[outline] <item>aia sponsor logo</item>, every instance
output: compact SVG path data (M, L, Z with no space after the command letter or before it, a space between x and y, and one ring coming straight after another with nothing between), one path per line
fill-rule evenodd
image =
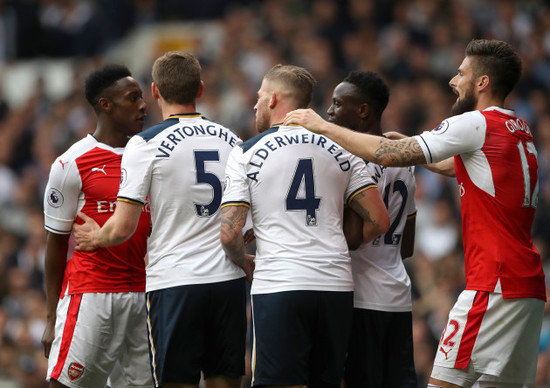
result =
M84 368L81 364L74 362L72 362L69 366L68 371L68 375L71 381L75 380L81 377L83 373L84 369Z

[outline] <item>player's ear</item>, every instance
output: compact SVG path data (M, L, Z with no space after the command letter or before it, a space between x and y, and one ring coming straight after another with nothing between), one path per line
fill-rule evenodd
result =
M112 106L111 102L108 98L104 97L100 97L97 104L100 110L102 110L108 113L111 110Z
M475 84L479 92L480 91L489 90L490 84L490 79L488 75L482 75L477 78L475 82L477 82Z
M154 83L156 82L152 82L151 86L151 90L153 98L156 100L158 100L160 97L160 93L156 84Z
M202 95L204 88L204 83L201 79L200 83L196 98L200 98Z
M278 101L277 95L274 91L273 93L272 91L269 103L269 108L272 109L276 106Z
M364 103L360 104L358 109L359 117L362 119L364 119L368 117L370 110L369 106L367 103Z

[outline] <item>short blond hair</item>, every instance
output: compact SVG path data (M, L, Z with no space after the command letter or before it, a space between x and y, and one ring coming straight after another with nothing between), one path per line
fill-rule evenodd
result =
M307 108L310 103L312 98L313 88L316 83L315 78L304 68L292 65L286 65L278 64L269 70L264 79L267 81L281 84L284 88L284 89L296 103L296 108Z

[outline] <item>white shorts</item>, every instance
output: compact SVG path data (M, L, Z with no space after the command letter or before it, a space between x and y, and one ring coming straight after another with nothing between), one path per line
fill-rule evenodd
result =
M462 292L449 314L447 325L441 337L435 359L431 377L436 379L453 383L466 387L471 386L476 380L507 383L526 384L534 382L536 371L541 327L544 308L544 301L532 298L504 299L500 293L467 290Z
M145 293L90 293L70 295L60 299L58 304L54 339L49 356L47 380L54 379L71 388L84 387L103 387L117 360L123 369L128 385L134 387L153 387L152 375L149 362L146 321Z

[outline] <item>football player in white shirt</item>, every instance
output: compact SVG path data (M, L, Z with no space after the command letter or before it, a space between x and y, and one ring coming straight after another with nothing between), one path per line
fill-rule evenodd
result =
M461 198L462 229L466 278L466 288L460 295L449 315L447 325L441 337L428 387L470 387L478 380L481 387L518 388L535 381L539 340L546 297L546 288L540 255L534 246L531 232L538 196L537 154L528 124L503 107L506 98L521 76L521 59L513 48L505 42L493 40L473 40L467 46L464 60L449 83L458 97L452 109L454 116L444 121L435 129L410 138L396 140L355 132L325 121L311 110L297 110L286 115L285 124L297 123L337 141L352 152L368 160L387 166L405 166L438 162L437 171L456 176Z
M352 332L346 365L345 377L346 387L417 387L413 356L411 284L402 260L412 255L414 246L416 212L415 199L416 184L414 176L414 167L401 167L387 168L374 163L367 163L367 170L377 184L390 216L390 227L387 233L361 245L357 250L350 251L354 284L354 310ZM382 136L380 120L389 99L389 88L375 72L353 71L334 90L331 105L327 112L330 122L359 132ZM357 216L348 212L345 217Z
M254 329L252 369L252 386L277 386L340 387L351 324L353 285L350 258L343 230L344 205L349 205L365 219L368 239L386 232L389 226L388 214L373 180L368 176L364 162L325 137L316 135L298 126L283 126L279 124L290 110L309 105L315 80L308 71L300 67L277 65L268 72L263 80L255 107L257 128L260 134L238 146L231 152L226 170L226 184L222 206L221 241L228 256L242 267L251 257L245 256L242 230L250 208L257 245L251 293Z
M202 371L206 387L238 388L245 371L246 303L245 272L225 256L219 240L220 209L225 166L230 150L242 141L233 131L207 119L196 111L196 99L200 97L204 86L200 76L201 68L199 62L192 54L183 52L169 52L155 60L152 73L153 79L152 92L160 107L164 121L134 136L129 142L122 159L122 176L115 213L100 230L91 220L74 231L77 247L87 249L118 244L132 235L138 215L148 196L151 208L152 230L148 245L149 262L146 271L146 283L151 366L156 387L198 387Z

